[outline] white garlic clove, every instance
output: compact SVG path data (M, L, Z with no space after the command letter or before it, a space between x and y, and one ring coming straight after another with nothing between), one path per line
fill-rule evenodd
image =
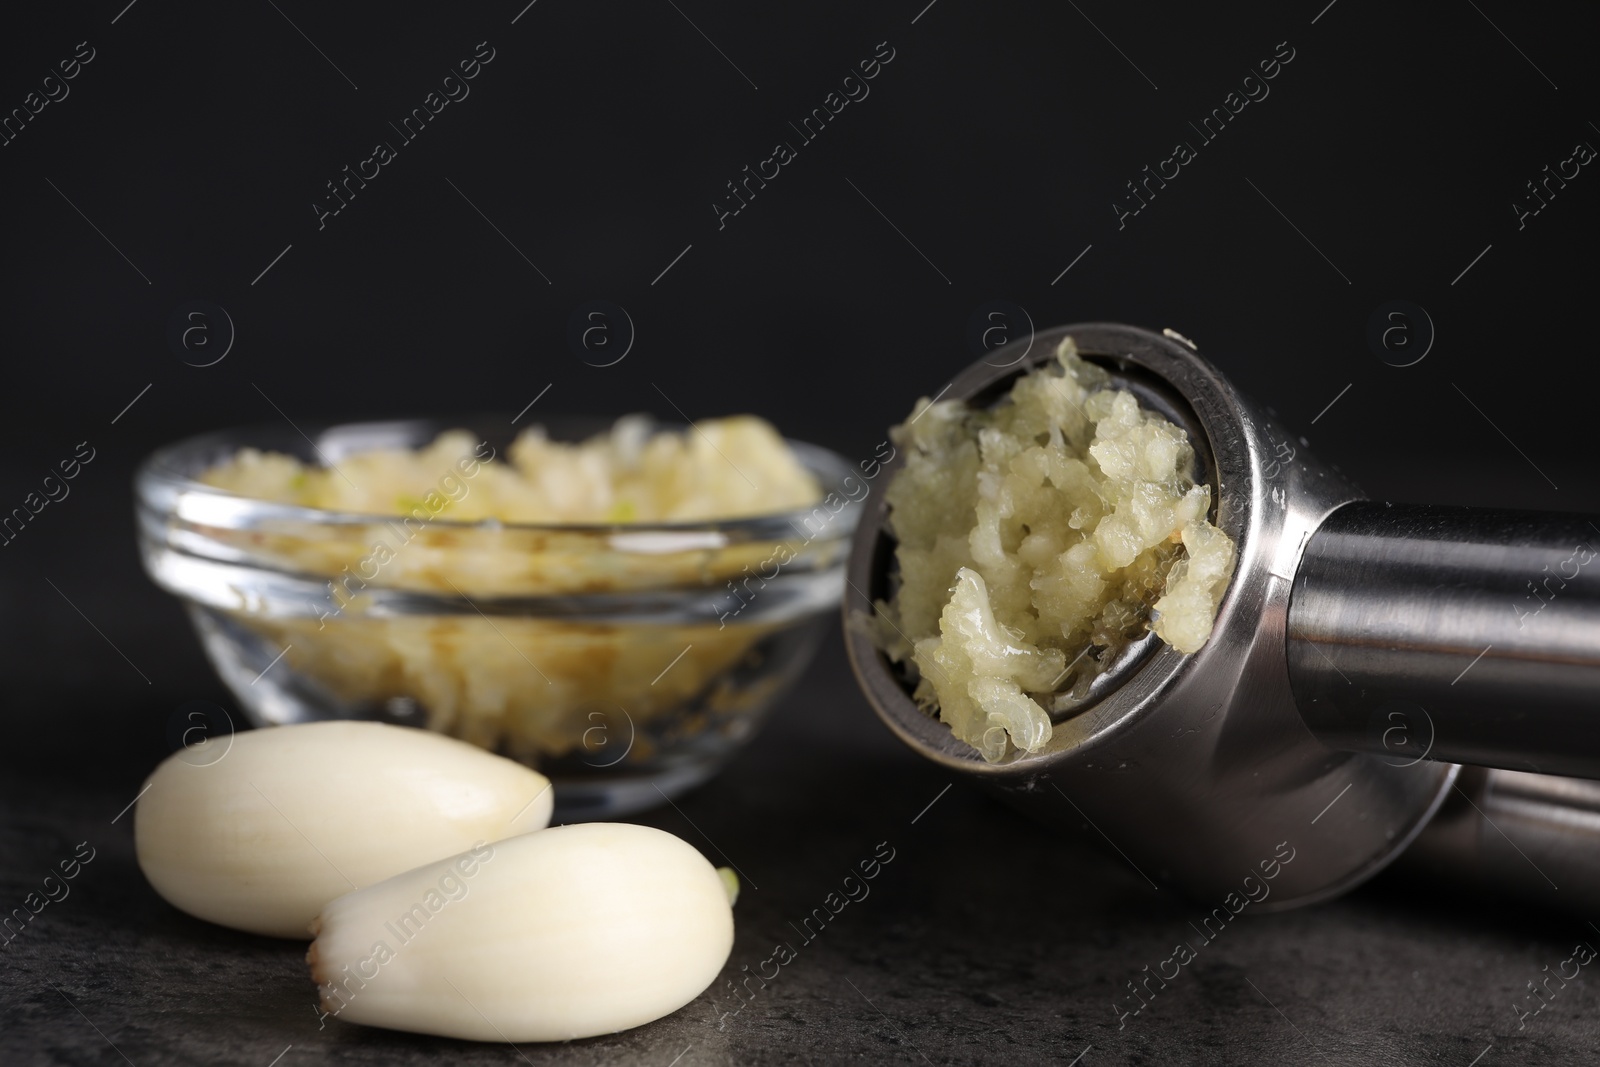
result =
M642 1025L687 1005L715 979L732 950L732 911L726 882L696 849L667 832L637 825L593 823L554 828L482 846L453 859L433 863L333 901L321 912L308 958L324 1011L348 1021L429 1034L488 1041L552 1041L589 1037Z
M151 886L172 905L197 917L253 933L304 939L317 912L332 899L425 863L455 854L476 844L547 827L554 802L549 780L529 768L466 743L418 729L368 722L324 722L273 727L236 734L223 756L203 765L188 762L189 749L173 754L153 772L136 806L135 839L139 864Z

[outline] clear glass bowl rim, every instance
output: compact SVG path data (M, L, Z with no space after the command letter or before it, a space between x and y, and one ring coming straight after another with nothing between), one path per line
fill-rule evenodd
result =
M270 519L313 524L369 526L376 522L404 518L403 513L349 512L275 502L210 486L183 472L201 465L196 460L249 448L285 452L303 460L303 448L295 449L286 428L269 422L200 433L160 447L140 462L135 475L137 503L162 513L172 510L156 497L158 489L172 494L168 500L194 495L249 504L252 520ZM862 486L871 481L838 453L819 445L784 437L799 462L820 481L824 495L809 507L735 518L643 523L529 523L484 519L466 521L438 518L430 520L430 528L459 531L490 530L528 533L603 536L716 532L729 544L790 540L798 534L794 524L808 518L852 478ZM328 423L309 426L309 433L296 434L321 455L317 442L336 432L364 431L367 435L403 438L412 433L418 442L430 443L439 433L489 424L510 425L509 416L490 414L451 419L425 418ZM573 416L537 422L556 440L569 440L603 430L616 420ZM810 540L831 541L851 538L859 515L859 498L844 490L846 505ZM652 421L653 432L689 431L689 424ZM574 427L583 427L587 432L572 434ZM418 447L395 444L372 447Z

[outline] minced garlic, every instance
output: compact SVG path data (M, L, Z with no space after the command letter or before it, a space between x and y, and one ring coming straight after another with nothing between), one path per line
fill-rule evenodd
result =
M327 595L302 617L286 617L245 596L229 616L284 652L285 664L331 697L345 714L422 715L428 727L537 765L548 758L586 752L596 767L659 756L655 724L683 714L683 730L725 728L764 707L785 680L758 671L734 672L788 618L658 622L478 614L483 599L685 590L715 596L755 572L793 558L843 551L844 545L805 544L815 516L821 525L840 508L769 422L742 416L701 422L688 432L656 432L641 417L620 419L609 432L575 444L553 442L539 429L524 431L502 456L464 431L450 431L420 450L380 449L333 457L331 468L246 448L200 476L204 483L239 495L372 518L338 523L304 523L288 518L237 533L241 551L288 573L325 578ZM724 540L714 533L629 532L630 525L684 523L797 512L814 505L790 542ZM379 588L467 599L475 610L421 615L371 609Z
M496 462L493 448L460 430L447 432L422 449L374 449L340 458L333 467L303 464L292 456L246 449L201 475L204 483L249 497L336 511L395 516L407 516L433 492L449 499L441 518L462 523L494 518L505 523L550 524L684 522L768 514L810 505L823 493L769 422L750 416L705 420L686 433L657 432L645 416L619 418L610 431L575 444L550 440L541 426L524 430L508 449L507 462Z
M886 491L901 581L890 602L878 602L875 636L893 660L910 663L918 678L914 698L993 763L1013 747L1034 753L1050 740L1052 711L1066 711L1083 698L1091 681L1118 651L1147 628L1181 652L1195 652L1206 642L1234 564L1234 543L1209 521L1210 489L1193 481L1194 453L1181 427L1141 407L1132 393L1112 387L1105 371L1080 359L1070 337L1058 349L1056 361L1018 378L1007 400L990 410L972 410L963 400L919 401L912 418L891 433L906 459Z

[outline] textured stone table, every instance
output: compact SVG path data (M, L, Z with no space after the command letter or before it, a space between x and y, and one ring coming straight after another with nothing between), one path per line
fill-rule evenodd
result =
M1591 930L1580 920L1472 899L1443 899L1394 873L1334 904L1283 915L1241 916L1140 1013L1119 1022L1112 1003L1122 985L1169 954L1204 908L1157 892L1119 861L1062 841L980 794L910 756L876 723L855 691L835 637L747 755L711 785L644 820L682 835L718 863L735 863L745 874L735 949L720 983L674 1016L628 1033L566 1044L509 1049L319 1022L301 945L237 934L178 914L146 887L132 856L130 816L111 822L136 793L142 773L121 733L72 738L79 773L67 781L28 774L23 750L11 750L0 827L0 900L14 907L85 840L95 856L0 955L0 1063L19 1064L309 1064L718 1063L1043 1063L1120 1064L1471 1064L1568 1064L1592 1062L1600 1039L1595 989L1584 973L1519 1030L1511 1004ZM869 891L806 941L796 929L861 860L893 852ZM757 970L782 941L796 958L746 998L736 998L725 981ZM75 731L76 719L59 708L43 731Z

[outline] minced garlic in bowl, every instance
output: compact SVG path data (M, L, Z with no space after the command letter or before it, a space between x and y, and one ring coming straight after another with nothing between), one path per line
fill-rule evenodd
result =
M1204 646L1234 566L1234 544L1210 521L1211 489L1194 481L1194 453L1182 429L1112 384L1106 371L1080 358L1071 337L1062 342L1054 360L1017 378L1007 399L987 410L972 409L964 400L919 401L911 417L890 435L905 457L885 493L900 582L889 600L876 602L873 639L917 679L913 698L992 763L1011 751L1036 752L1052 737L1051 713L1070 710L1114 656L1147 629L1182 653Z
M587 439L565 440L541 430L472 432L423 423L359 423L318 432L315 445L276 431L233 432L182 442L150 457L139 475L140 533L146 568L160 585L184 599L213 663L253 720L263 724L355 717L425 726L529 763L556 780L558 801L588 795L586 815L606 815L647 806L704 778L753 733L759 718L805 667L839 601L856 500L832 489L852 482L849 464L822 448L785 440L765 420L740 416L669 430L632 416Z
M410 516L420 505L455 522L494 521L543 525L693 522L781 512L810 505L823 495L818 484L767 421L750 416L705 420L688 433L657 433L648 417L630 416L618 420L609 431L578 442L551 441L543 427L530 427L515 438L502 462L491 447L464 430L448 431L421 449L379 448L342 457L332 466L305 463L292 456L246 448L200 475L203 483L247 497L342 512L390 516Z

